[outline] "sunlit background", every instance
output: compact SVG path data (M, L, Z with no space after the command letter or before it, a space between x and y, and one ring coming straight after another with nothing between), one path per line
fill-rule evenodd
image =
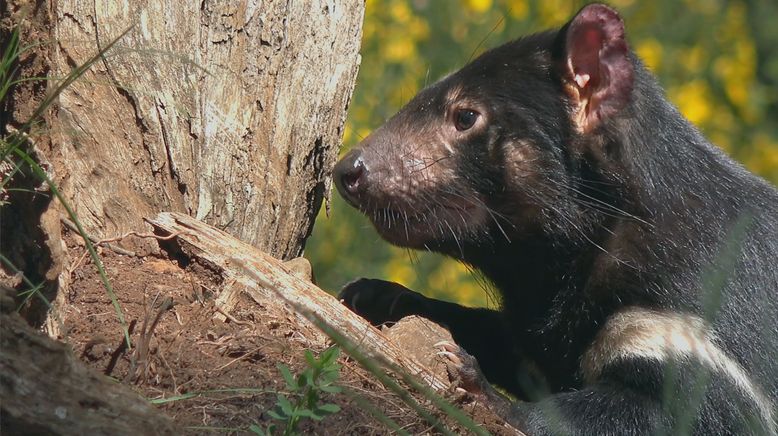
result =
M608 3L618 8L627 24L627 34L633 48L660 79L671 101L717 145L755 172L778 184L778 25L778 0L643 0L613 0ZM421 88L463 65L477 53L521 35L563 25L586 2L565 0L368 0L364 26L361 68L348 117L342 154L390 117ZM319 286L334 293L355 277L380 278L397 282L432 297L473 305L495 305L478 280L460 264L433 254L414 252L390 246L379 238L368 220L334 194L329 218L321 212L306 248L306 257L311 260Z

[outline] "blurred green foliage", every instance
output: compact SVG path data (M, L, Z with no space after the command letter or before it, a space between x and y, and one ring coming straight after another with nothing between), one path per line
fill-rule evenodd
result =
M609 3L618 8L626 22L628 37L632 46L659 78L669 97L712 141L751 169L774 183L778 182L778 28L773 21L778 15L778 3L774 0L613 0ZM368 0L364 25L361 68L345 131L343 153L379 126L424 86L457 69L483 50L524 34L562 25L586 2L567 0ZM356 277L380 278L395 281L429 296L470 305L495 305L481 285L462 265L434 254L413 252L391 246L381 240L368 220L334 194L329 218L322 210L305 253L312 263L320 286L332 292Z

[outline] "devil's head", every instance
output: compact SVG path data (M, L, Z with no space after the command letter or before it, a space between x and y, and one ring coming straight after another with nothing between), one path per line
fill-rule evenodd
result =
M570 231L571 219L580 225L583 212L579 194L591 197L590 202L601 201L603 172L619 152L608 149L602 134L630 103L636 70L641 68L627 47L622 20L615 11L601 4L588 5L560 30L531 35L490 50L466 66L425 89L337 164L334 175L337 188L347 201L367 215L384 238L397 245L418 248L424 247L458 256L464 249L541 234Z

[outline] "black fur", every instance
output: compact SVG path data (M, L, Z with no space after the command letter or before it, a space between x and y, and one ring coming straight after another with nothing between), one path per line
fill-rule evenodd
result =
M560 429L579 434L649 434L683 428L680 404L663 404L667 364L675 368L678 397L690 392L702 365L684 360L661 362L644 359L623 359L607 367L595 382L584 384L580 360L608 318L629 306L707 318L716 345L741 366L775 408L778 396L778 193L775 188L747 171L711 144L666 99L660 86L630 51L623 58L629 74L611 75L621 80L608 97L611 105L582 130L575 118L577 100L570 93L568 25L559 30L528 36L491 50L457 72L426 89L338 164L334 179L347 201L367 213L383 237L398 245L436 250L480 269L502 295L502 312L472 309L429 299L392 283L363 280L348 285L341 294L348 304L377 324L417 313L449 326L457 343L476 357L486 377L527 402L517 402L510 419L529 434L548 434ZM712 370L688 427L695 434L767 434L777 423L764 423L732 381ZM447 127L458 104L477 109L483 122L463 133ZM418 172L406 162L422 150L424 166ZM440 141L447 141L453 152L442 152ZM390 184L387 179L399 175L401 183Z

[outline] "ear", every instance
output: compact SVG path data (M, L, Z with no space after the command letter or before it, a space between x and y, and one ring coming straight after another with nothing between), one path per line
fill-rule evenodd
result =
M577 105L574 121L582 132L587 133L595 129L606 119L622 109L629 100L633 85L633 65L629 57L629 50L625 39L624 24L617 12L609 7L601 4L590 4L582 9L575 17L560 30L557 40L557 54L563 83Z

